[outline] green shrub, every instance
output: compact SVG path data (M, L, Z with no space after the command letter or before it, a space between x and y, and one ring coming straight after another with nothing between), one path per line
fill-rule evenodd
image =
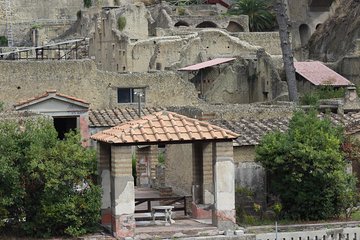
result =
M126 18L124 16L120 16L117 21L118 30L123 31L126 25Z
M314 110L307 114L303 112L296 112L290 122L289 129L286 133L277 132L267 134L256 148L256 160L268 171L270 178L270 193L280 197L282 205L281 209L286 216L295 219L312 220L327 219L338 216L344 213L344 209L348 208L349 203L347 199L353 199L356 190L354 177L345 171L346 164L340 147L343 140L343 130L334 126L329 119L320 120Z
M82 15L82 13L80 9L78 12L77 10L76 16L77 14L77 19L81 19Z
M66 135L66 140L58 140L56 131L51 121L43 119L25 121L22 126L10 121L0 122L0 166L0 220L8 218L13 220L6 223L7 229L13 229L14 233L21 233L27 236L44 237L63 235L70 235L75 236L96 230L100 219L101 189L94 183L96 168L96 156L95 151L82 147L80 135L73 132Z
M158 163L161 165L165 165L165 157L164 153L160 152L162 153L159 153L158 158Z
M0 36L0 46L8 46L8 38L7 40L6 36Z
M92 0L83 0L84 6L84 7L88 8L92 6Z
M319 87L315 90L305 93L300 99L300 103L303 105L316 105L320 99L343 98L345 94L345 89L343 88L335 88L331 86L323 86Z
M184 7L179 7L178 6L177 11L180 16L185 15L186 10L185 9Z

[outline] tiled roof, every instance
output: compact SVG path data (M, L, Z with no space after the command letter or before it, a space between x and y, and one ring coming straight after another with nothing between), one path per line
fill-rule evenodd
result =
M54 97L56 96L65 99L82 104L83 105L89 105L89 103L81 99L70 96L63 94L57 93L57 91L55 90L47 90L46 92L42 94L28 99L20 102L14 105L16 109L22 108L23 106L30 105L33 103L36 103L46 99L50 97Z
M211 123L230 130L239 134L239 137L234 141L240 146L247 146L258 145L262 137L266 134L270 132L277 131L283 132L287 131L290 119L290 117L283 118L259 119L239 119L238 121L216 120L212 120ZM360 131L360 113L356 114L352 113L352 114L341 115L337 114L331 114L330 117L331 120L334 124L344 126L347 134L352 134L356 132ZM324 118L325 114L320 114L319 117Z
M89 127L112 127L132 120L139 119L139 113L137 108L128 107L123 109L117 108L111 109L89 110ZM142 107L141 110L141 115L144 116L163 110L163 108L149 107Z
M318 61L313 61L315 62L294 62L294 66L296 70L296 72L316 86L320 85L343 86L349 86L354 84L342 76L326 66L322 63Z
M92 139L103 142L112 143L126 143L130 144L145 143L177 142L204 140L229 140L237 138L238 134L211 124L171 112L166 111L162 111L144 117L140 119L127 122L95 134L91 136Z

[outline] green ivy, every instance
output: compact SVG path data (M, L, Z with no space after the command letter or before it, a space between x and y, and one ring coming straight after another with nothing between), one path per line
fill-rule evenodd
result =
M117 21L117 25L119 30L122 31L123 31L126 25L126 18L124 16L120 16Z
M6 36L0 36L0 46L8 46L8 38L7 40Z

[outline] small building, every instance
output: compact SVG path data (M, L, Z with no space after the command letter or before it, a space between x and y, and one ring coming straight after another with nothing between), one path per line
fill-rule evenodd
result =
M336 89L344 87L353 86L354 84L333 70L326 66L322 63L318 61L312 62L294 62L294 66L296 71L296 75L298 91L301 94L314 90L319 87L327 86L332 87Z
M149 145L168 144L177 145L192 144L193 159L186 159L193 164L194 178L193 203L204 201L204 199L212 199L212 223L221 230L234 229L235 225L235 198L233 152L232 141L239 135L211 124L170 112L162 111L144 117L140 119L121 124L107 130L92 135L92 139L98 141L99 170L100 180L103 189L102 210L103 220L110 220L113 235L118 238L131 237L135 235L135 195L134 182L132 174L132 154L131 147L135 145ZM185 174L192 170L180 167L176 170Z
M71 130L79 129L79 131L83 139L87 141L89 138L88 117L89 103L83 100L70 96L59 93L55 90L49 90L44 93L40 95L20 102L14 105L16 111L28 111L43 114L52 117L54 122L54 126L58 133L58 137L63 140L65 134Z

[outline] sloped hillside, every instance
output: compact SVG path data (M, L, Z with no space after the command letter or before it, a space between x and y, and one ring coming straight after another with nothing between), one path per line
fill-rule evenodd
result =
M328 62L333 61L337 61L338 59L352 51L355 47L354 42L355 39L360 38L360 0L342 0L334 15L325 22L312 36L309 42L309 58Z

